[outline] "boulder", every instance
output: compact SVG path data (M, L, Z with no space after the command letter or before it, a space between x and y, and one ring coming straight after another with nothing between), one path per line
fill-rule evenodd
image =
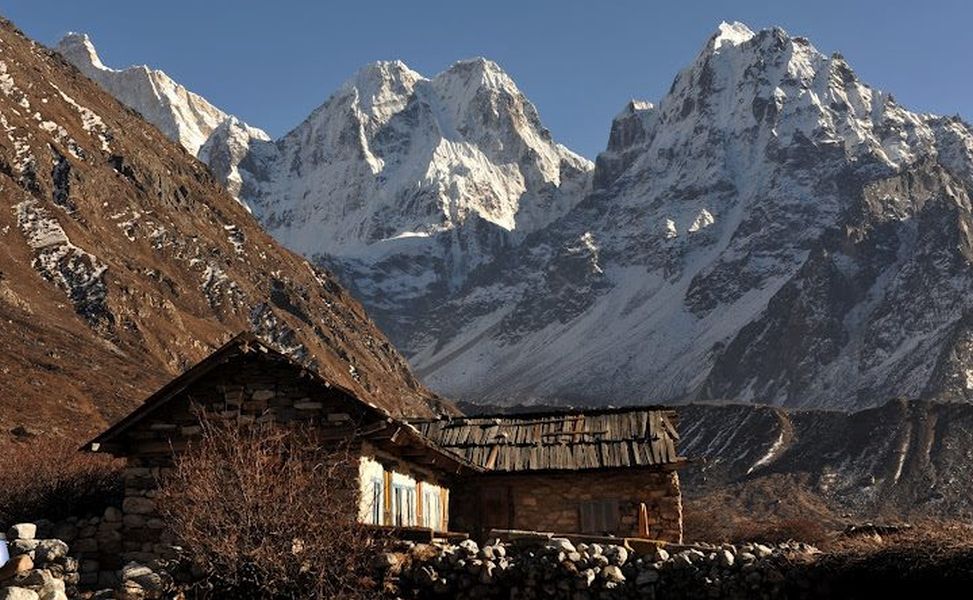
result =
M155 502L149 499L135 496L125 497L123 504L123 512L127 514L141 515L155 513Z
M37 569L31 571L18 581L18 585L35 590L40 600L66 600L65 586L65 582L61 579L55 577L49 570L43 569Z
M0 600L39 600L38 594L32 590L20 587L7 587L5 588L0 588Z
M721 566L725 568L730 568L734 566L735 560L734 554L728 550L725 549L718 552L717 555L718 560Z
M477 544L475 541L468 539L461 541L457 546L466 553L470 557L478 555L479 549Z
M670 553L665 549L661 547L656 547L652 554L652 562L667 562L670 558Z
M122 511L118 508L109 506L111 507L106 508L102 519L106 522L120 522L123 517Z
M8 543L8 548L10 556L15 556L27 554L34 558L33 553L39 541L32 539L18 539Z
M7 539L11 541L16 540L34 540L37 532L37 526L32 523L20 523L12 526L7 533Z
M30 588L39 588L49 584L54 581L54 578L50 571L43 569L33 569L21 576L17 582L19 586Z
M622 546L608 546L604 551L605 556L614 564L622 567L628 559L629 554L627 549Z
M16 556L12 558L0 568L0 582L8 580L20 574L24 573L33 569L34 564L32 560L28 555L24 555Z
M607 581L611 583L621 583L625 581L625 577L621 569L615 565L608 565L601 570L601 576Z
M566 554L577 551L575 547L569 539L560 537L554 537L549 542L549 547L555 550L564 552Z
M150 568L138 563L132 562L125 565L121 570L119 575L122 582L122 589L129 598L133 597L150 599L162 597L165 591L165 582L161 576Z
M50 539L48 540L39 540L35 548L35 561L41 564L58 561L68 555L68 546L64 541L57 539Z

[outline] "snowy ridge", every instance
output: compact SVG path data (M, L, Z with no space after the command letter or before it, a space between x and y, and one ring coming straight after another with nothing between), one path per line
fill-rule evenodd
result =
M261 130L242 123L176 82L162 71L142 65L118 70L104 65L88 35L81 33L67 33L58 44L57 51L85 75L95 81L124 104L142 114L145 119L157 127L169 138L178 142L196 157L212 135L225 125L234 129L235 143L249 146L249 140L267 141L270 137ZM227 170L228 187L239 186L239 175L232 169Z
M555 143L541 125L535 109L496 63L482 59L459 62L433 79L424 78L400 61L374 63L362 69L301 125L277 143L277 154L263 168L269 175L256 194L247 198L276 237L301 253L356 258L375 242L402 239L414 232L428 236L459 228L471 217L478 217L504 230L527 234L565 213L578 198L592 164ZM571 194L558 193L564 186Z

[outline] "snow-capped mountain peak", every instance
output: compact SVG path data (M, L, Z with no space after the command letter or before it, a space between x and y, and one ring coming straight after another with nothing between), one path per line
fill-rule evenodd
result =
M437 302L450 290L460 287L474 270L571 209L588 188L593 164L553 141L534 107L496 62L478 58L457 62L430 79L416 72L401 61L380 61L361 68L299 126L271 146L256 143L247 157L238 161L241 196L271 233L290 248L326 264L345 278L385 327L393 329L414 310L410 306Z
M339 93L353 93L356 97L356 105L361 112L375 120L377 124L384 124L391 116L404 109L404 104L412 93L416 83L425 79L420 74L412 70L401 60L375 62L361 68L356 74L342 85Z
M614 119L607 149L597 158L591 195L524 245L470 288L416 322L404 345L419 373L445 394L502 402L509 398L613 403L708 398L839 407L882 403L889 395L971 395L963 382L962 360L970 360L968 319L973 249L967 232L973 229L969 199L973 134L964 122L910 112L860 80L840 55L825 56L806 40L776 28L754 32L742 24L722 24L657 105L633 101Z
M553 142L534 108L497 64L481 58L458 62L429 80L399 61L382 61L363 67L301 125L277 143L279 168L269 167L270 177L252 200L270 229L299 251L344 256L377 243L388 249L387 240L424 238L460 227L473 215L504 230L527 232L565 212L576 195L558 196L564 178L573 190L585 187L592 164ZM321 229L334 233L322 241Z
M881 403L890 395L970 398L973 297L970 189L973 185L973 133L963 120L911 112L859 79L843 56L823 54L807 40L776 28L755 32L741 23L722 23L657 103L633 100L613 119L608 145L593 165L555 142L528 99L498 64L484 59L461 60L429 79L399 61L374 62L359 71L299 126L275 143L254 138L244 125L228 119L215 129L199 155L249 204L266 228L286 246L337 272L432 385L450 396L492 401L652 402L698 398L846 408Z
M76 32L68 32L62 39L58 46L58 51L70 62L76 66L79 64L86 64L98 70L110 70L102 62L88 34Z
M714 50L719 50L723 45L727 44L733 46L739 45L750 40L756 34L746 25L739 22L726 23L725 21L720 23L716 31L710 39L708 46Z
M215 130L231 116L176 82L162 71L142 65L119 69L108 68L102 61L88 34L71 32L64 36L57 46L57 51L85 75L95 81L124 104L137 111L169 138L180 143L187 151L196 156ZM247 130L254 140L269 140L269 135L258 129L247 125Z

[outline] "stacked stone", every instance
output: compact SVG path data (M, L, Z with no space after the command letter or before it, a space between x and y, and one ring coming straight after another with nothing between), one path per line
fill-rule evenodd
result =
M69 547L65 541L58 539L38 539L38 524L22 523L11 527L6 536L10 557L10 561L0 569L0 600L64 600L78 596L77 586L79 582L78 561L68 555Z
M122 514L118 508L108 507L102 517L94 517L77 519L71 518L55 527L66 535L71 535L71 525L75 527L74 533L76 538L72 543L73 554L79 558L82 587L90 589L96 587L111 587L115 582L114 571L120 567L118 556L122 548L121 522Z
M124 536L120 556L123 561L129 562L148 563L157 559L175 558L173 547L173 538L165 529L164 521L160 517L156 509L157 483L162 475L164 467L131 465L126 468L124 473L125 497L122 506L122 532Z
M681 546L659 547L641 555L622 545L574 543L565 538L553 538L542 543L535 540L507 543L498 541L479 547L473 542L421 544L404 543L400 549L381 555L378 566L389 585L402 597L487 599L504 598L529 600L537 598L567 598L574 600L645 598L790 598L813 597L807 568L819 553L816 549L803 543Z

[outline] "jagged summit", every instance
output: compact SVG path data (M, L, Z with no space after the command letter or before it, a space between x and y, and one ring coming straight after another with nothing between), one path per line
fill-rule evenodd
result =
M76 66L79 64L86 64L90 65L96 69L109 70L102 62L92 41L87 33L72 32L68 32L61 40L58 45L58 51L70 62Z
M353 93L357 96L357 105L360 110L381 122L402 109L402 101L411 94L416 83L424 79L420 74L412 70L401 60L374 62L363 67L351 78L342 85L338 94Z
M301 125L276 143L273 155L260 164L263 181L246 199L273 234L293 248L309 256L328 256L341 262L331 267L350 270L349 261L370 263L369 273L356 273L354 279L371 292L389 297L393 287L401 297L425 296L459 284L467 274L508 245L567 211L588 184L592 163L556 144L541 123L535 108L497 64L482 58L457 62L433 78L426 78L399 61L381 61L363 67ZM372 266L387 262L397 270L405 266L404 257L421 253L436 265L417 278L413 266L400 275Z
M88 34L72 32L64 36L56 48L59 53L88 77L94 80L124 104L137 111L148 121L157 127L169 138L178 142L195 156L220 124L228 120L231 116L174 81L162 71L142 65L119 69L108 68L102 61ZM247 131L256 140L269 140L267 134L256 128L247 126Z
M720 23L716 31L711 37L707 45L710 49L718 50L726 44L733 46L739 45L750 40L756 34L746 25L739 22L728 23L724 21Z
M484 87L496 89L503 89L518 90L516 84L513 80L502 68L498 63L483 57L475 57L457 61L437 76L437 79L452 77L460 79L468 86L473 88Z

